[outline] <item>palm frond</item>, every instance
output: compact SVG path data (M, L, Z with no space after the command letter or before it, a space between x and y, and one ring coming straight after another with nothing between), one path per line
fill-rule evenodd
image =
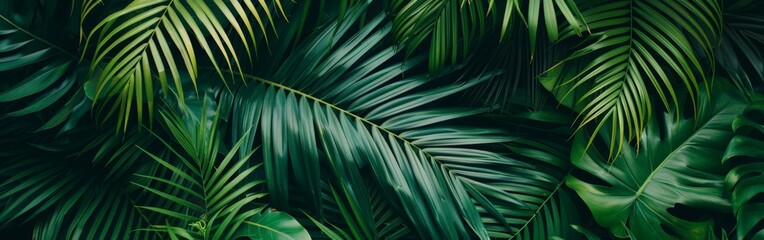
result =
M553 197L548 198L538 209L534 217L527 222L514 236L512 239L580 239L580 235L573 229L572 225L580 221L575 203L564 189L559 189L553 193Z
M655 0L628 0L603 2L582 12L592 30L594 42L573 53L563 63L560 71L570 73L558 75L547 87L557 95L561 102L571 101L580 112L579 128L591 123L596 123L596 129L601 129L607 121L613 123L611 138L611 153L619 152L623 145L635 138L639 143L640 135L656 104L654 96L667 108L681 105L678 99L679 94L686 91L690 93L689 103L697 104L697 94L707 82L709 70L703 62L713 62L712 56L720 34L721 24L721 7L719 1L670 2ZM585 63L583 67L573 64L563 64L574 59ZM574 34L570 31L563 34L569 36Z
M483 16L488 13L488 6L486 2L482 1L454 0L433 0L429 1L391 1L391 7L395 13L393 17L394 36L407 48L409 55L429 38L430 42L429 70L434 73L439 72L442 67L448 64L454 64L460 59L466 57L473 41L479 39L486 31L486 21Z
M28 132L45 130L58 126L70 118L68 125L72 125L87 110L80 108L75 110L75 106L87 100L83 94L77 92L78 86L83 82L78 75L79 70L75 64L76 55L66 48L68 38L53 38L49 36L62 35L66 27L46 22L42 22L35 16L34 12L39 11L43 12L60 6L54 3L30 3L25 6L19 2L8 3L10 9L31 7L32 13L20 11L13 15L6 13L0 12L0 78L9 79L0 84L0 112L4 114L0 119L0 125L7 126L5 134L16 132ZM46 117L42 120L31 116L41 114ZM51 19L60 15L50 15ZM71 128L59 130L63 132Z
M309 219L320 229L323 234L333 239L372 239L376 237L378 239L402 239L415 237L402 213L389 204L387 197L376 184L373 184L371 179L367 178L354 181L338 182L335 184L340 185L341 191L337 191L334 187L330 187L331 195L331 201L337 204L337 209L341 218L333 222L326 219L319 221L308 215ZM354 198L358 193L349 194L348 190L356 191L365 189L369 193L361 195L365 198L359 199ZM357 181L363 182L363 189L358 188L359 185ZM334 228L330 228L321 222L326 222Z
M83 25L85 24L85 20L90 13L99 5L104 5L103 0L81 0L79 8L80 12L79 21L79 38L81 42L85 36ZM78 1L72 1L72 11L74 11L75 5Z
M292 239L309 239L307 232L292 218L271 210L263 210L264 206L254 206L253 201L267 195L255 191L255 187L263 182L250 177L259 165L249 165L249 156L234 160L242 141L231 147L221 160L218 156L221 151L217 112L205 111L211 101L203 99L201 115L193 118L170 111L160 111L165 127L183 151L177 151L170 142L162 141L177 160L166 160L153 154L146 152L166 174L162 175L137 175L141 180L132 183L150 194L156 195L162 204L150 200L137 208L163 216L152 219L152 227L140 230L163 232L173 238L180 236L187 239L231 239L235 237L266 238L280 238L284 235L295 237Z
M0 223L6 227L28 222L34 225L33 238L38 239L78 239L82 238L131 239L146 239L150 235L131 232L134 228L144 228L147 224L131 203L131 191L121 188L134 170L142 165L141 153L133 146L146 146L152 141L147 135L130 131L124 136L115 136L109 131L100 134L92 129L77 128L72 132L44 142L32 142L28 145L10 145L17 151L15 159L3 159L4 168L0 172L4 183L0 185L0 205L3 209L0 213ZM2 152L10 152L4 148Z
M720 45L716 49L717 61L722 68L726 71L730 78L742 92L751 92L755 89L764 86L764 55L762 55L764 40L764 18L759 14L764 8L759 2L731 1L724 1L730 5L725 8L723 34Z
M510 33L518 24L528 29L527 34L530 45L530 57L536 52L536 46L539 29L544 25L549 40L553 42L558 40L558 32L562 27L557 25L557 20L561 14L570 28L578 34L589 29L573 0L531 0L527 1L513 0L498 3L493 0L429 0L427 1L392 1L390 6L394 13L393 18L394 35L403 45L407 47L409 55L425 41L429 40L429 68L431 72L436 73L440 71L443 66L456 63L461 59L468 57L473 44L477 42L492 43L481 40L493 27L498 30L499 41L504 42L510 39Z
M94 92L95 100L114 97L116 102L109 112L109 116L119 109L119 125L126 129L134 104L139 122L142 121L144 104L148 106L149 118L153 111L154 94L157 88L167 92L168 81L172 83L178 92L182 92L181 72L187 72L196 88L196 79L199 73L198 61L203 60L196 55L205 55L219 75L224 80L223 69L231 71L241 71L243 54L239 54L236 43L240 43L246 53L247 58L251 58L252 45L256 44L256 39L261 33L267 39L267 24L273 24L273 15L268 5L263 1L256 2L249 0L201 2L191 1L157 0L136 0L131 2L124 8L106 17L88 35L85 48L94 41L95 48L90 73L94 74L99 67L103 70L97 76ZM284 15L280 0L274 0L280 12ZM155 86L155 79L159 80L159 86ZM231 26L231 31L225 26Z
M504 143L524 147L529 141L507 135L502 130L461 125L449 125L449 120L473 116L482 112L450 109L423 109L428 104L458 92L492 76L488 74L460 84L418 91L428 79L423 75L399 77L424 59L413 57L401 63L393 61L398 49L384 46L382 41L392 27L383 23L385 16L380 15L365 23L354 35L349 30L362 16L363 8L351 9L339 26L336 22L313 36L311 41L294 49L271 77L245 76L254 82L236 92L232 118L234 138L239 138L246 128L260 129L265 172L272 204L289 208L289 175L293 176L307 198L320 199L320 165L327 164L347 186L337 191L350 195L349 199L364 199L359 183L360 169L369 169L387 197L398 205L421 236L427 238L509 237L518 227L512 224L527 222L533 212L560 183L566 160L552 157L534 158L520 154L508 156L482 149ZM257 139L252 135L245 138L244 146L252 146ZM249 147L244 147L240 155L252 154ZM536 154L545 153L542 147ZM367 56L367 61L356 61ZM523 191L513 191L522 186Z

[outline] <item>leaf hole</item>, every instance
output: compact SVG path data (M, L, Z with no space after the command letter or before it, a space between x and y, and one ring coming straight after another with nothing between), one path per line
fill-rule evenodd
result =
M577 168L573 170L571 174L578 179L588 183L602 186L607 187L613 187L612 185L607 182L604 181L590 173Z
M700 208L691 207L678 202L675 206L666 210L671 214L675 216L689 221L698 222L703 221L709 219L704 210Z
M662 223L661 222L660 227L661 227L663 231L672 236L678 236L678 234L668 226L666 224Z

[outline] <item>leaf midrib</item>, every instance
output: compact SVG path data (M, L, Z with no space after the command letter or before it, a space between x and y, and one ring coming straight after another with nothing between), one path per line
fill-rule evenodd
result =
M530 218L526 221L524 225L517 230L513 236L508 239L515 239L535 218L539 213L544 206L546 206L547 202L555 196L556 196L562 185L564 185L565 179L564 177L560 182L555 188L539 206ZM566 176L570 174L572 172L572 168L570 169L566 175Z
M281 235L287 239L294 239L287 234L283 232L277 230L268 226L254 222L249 221L245 221L244 223L259 227L269 230L278 234Z
M438 162L432 155L420 147L414 144L410 141L402 137L398 134L386 129L375 123L367 119L319 98L313 96L309 94L273 81L272 81L249 74L235 73L236 74L240 74L244 77L248 78L279 88L289 91L312 100L330 107L342 113L350 116L359 120L388 134L393 136L397 139L415 148L419 151L427 155L428 158Z
M359 120L371 126L381 130L416 149L416 150L425 154L427 158L438 163L438 164L443 165L440 161L435 158L428 152L410 141L391 131L386 129L375 123L367 119L335 105L309 94L273 81L272 81L249 74L242 74L243 77L249 78L260 82L266 84L289 91L317 102L328 106L334 109ZM554 197L564 183L564 180L561 180L554 190L550 192L546 199L541 203L532 216L525 221L525 223L510 239L514 238L524 228L529 224L552 197ZM234 73L238 75L242 73Z
M703 131L712 121L728 111L727 109L724 110L719 112L715 114L710 118L706 122L684 141L669 154L662 161L651 173L644 181L640 188L636 191L635 195L635 199L639 200L639 198L646 188L648 184L652 181L652 179L663 167L679 150L684 148L688 143L696 137L696 135Z

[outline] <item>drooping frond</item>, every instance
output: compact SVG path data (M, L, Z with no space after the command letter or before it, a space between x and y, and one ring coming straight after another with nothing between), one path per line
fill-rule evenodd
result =
M144 104L148 105L148 113L152 114L155 91L160 88L166 93L168 82L173 83L177 91L182 92L182 74L187 73L196 88L196 79L199 72L198 62L207 59L222 79L224 68L232 72L242 70L242 59L249 59L260 33L267 38L267 24L273 24L274 15L265 1L240 0L224 1L134 0L122 9L108 16L100 22L88 36L86 50L91 43L95 48L90 71L97 79L92 91L96 100L116 97L116 102L109 112L108 116L119 110L119 125L126 129L134 105L139 122L143 118ZM284 14L280 0L274 0L280 13ZM244 55L238 51L239 46L243 46ZM206 58L199 57L204 54ZM227 26L231 26L231 32Z
M708 64L713 62L712 56L720 34L721 22L721 7L719 2L714 0L690 1L634 0L603 2L582 12L592 30L594 42L573 53L552 74L552 80L545 86L555 93L561 102L573 102L573 108L580 112L580 127L592 123L600 130L607 121L612 123L611 153L618 152L626 143L636 138L639 143L640 134L656 105L662 105L666 108L682 105L677 96L683 92L691 93L688 101L694 105L698 103L696 96L707 82L709 71ZM574 59L583 65L571 63ZM572 32L562 34L570 36Z
M724 18L724 24L721 42L716 49L717 61L719 64L727 73L740 90L744 92L750 92L758 88L764 87L764 46L764 17L760 14L764 7L761 2L755 1L725 1Z
M575 239L580 236L575 231L572 226L580 221L579 216L579 212L577 208L576 203L572 201L570 194L560 187L554 194L549 197L539 208L536 212L533 218L529 221L514 235L512 239L526 239L530 240L541 239Z
M172 238L181 237L185 239L234 239L238 237L247 237L253 239L275 239L279 238L298 239L310 239L306 231L290 216L256 205L253 201L267 195L253 189L263 181L253 179L251 175L259 165L250 164L248 155L240 159L234 158L242 142L233 145L228 152L221 152L217 112L206 111L209 100L203 99L201 116L182 115L171 111L160 112L166 128L177 144L181 146L182 151L177 151L170 142L162 141L174 156L164 159L151 153L146 152L166 174L162 175L137 175L140 179L132 183L150 194L156 195L160 201L146 201L137 208L158 214L163 217L153 218L151 227L139 230L163 232ZM156 204L163 201L167 204ZM217 156L225 154L222 158Z
M340 190L330 187L330 194L333 201L337 205L336 209L340 218L335 221L319 221L309 215L309 219L317 226L323 234L333 239L372 239L375 235L377 239L409 239L416 236L416 233L412 232L402 212L397 211L389 202L384 193L380 190L378 185L372 183L372 179L367 178L356 180L363 183L353 182L349 184L342 183L338 183ZM362 198L354 198L360 194L354 191L352 194L347 190L363 190L367 190L368 194L361 194ZM360 186L364 186L360 188L348 189L348 186ZM323 205L326 209L327 204Z
M124 187L133 170L142 165L145 159L135 146L146 146L152 141L147 134L128 132L124 137L114 136L110 131L98 132L91 128L79 128L68 134L61 135L54 140L20 145L4 145L2 152L16 152L16 157L2 160L3 167L0 171L1 182L0 187L0 225L15 226L20 223L32 222L34 228L32 235L36 239L149 239L153 233L136 233L131 230L149 225L132 203L131 198L134 192Z
M535 54L539 29L544 26L549 40L553 42L558 40L560 26L558 26L557 20L561 14L571 30L579 34L588 29L574 1L570 0L509 0L505 1L485 0L436 0L414 1L397 0L391 2L391 8L394 12L393 19L394 36L407 48L409 53L413 52L423 43L429 40L429 68L431 72L439 72L442 67L449 64L454 64L461 59L469 56L474 44L478 42L495 46L496 42L480 41L492 29L496 29L500 41L505 41L510 38L523 38L527 36L510 36L511 29L520 26L528 29L527 35L530 46L529 55Z
M62 132L68 130L87 109L75 107L87 101L82 93L77 93L79 86L84 82L75 61L76 55L66 48L71 43L67 37L54 37L65 34L66 27L39 20L34 11L26 12L6 13L0 10L0 78L4 79L0 86L0 112L4 117L0 118L0 125L4 125L4 130L0 132L0 136L13 133L25 134L33 131L37 132L55 127L67 122ZM62 6L52 2L26 3L36 11L49 11ZM9 2L7 7L11 9L23 8L22 2ZM47 16L53 18L66 16L62 14ZM39 114L45 118L35 117Z
M564 158L550 157L534 158L523 153L545 154L547 149L497 129L455 124L451 120L471 117L486 109L444 108L429 109L424 106L465 89L494 74L490 73L459 84L421 90L428 79L425 75L404 74L424 60L416 56L401 62L396 62L397 48L384 46L382 41L392 26L384 23L384 15L375 17L354 33L349 30L362 18L362 8L351 9L340 25L333 24L318 32L307 42L293 50L271 77L244 76L253 81L236 92L232 114L233 138L238 138L245 129L260 129L260 135L247 135L241 155L251 154L250 148L256 142L262 142L263 161L271 200L275 206L290 207L289 175L294 176L303 198L320 199L320 165L326 165L336 173L341 186L337 189L353 199L363 199L358 184L363 177L373 177L389 200L403 212L422 237L438 239L480 237L508 237L529 219L550 193L560 186L565 164ZM511 153L516 147L535 151L502 154L489 151L484 148L496 148ZM371 171L362 175L361 169ZM358 61L362 56L369 60Z

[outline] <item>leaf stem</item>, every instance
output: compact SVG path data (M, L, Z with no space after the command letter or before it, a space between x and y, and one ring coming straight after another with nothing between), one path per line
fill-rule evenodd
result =
M246 74L241 75L248 78L279 88L289 91L328 106L344 114L348 115L361 121L386 133L415 148L419 151L423 152L427 157L436 161L433 156L408 140L393 132L388 130L373 122L367 119L357 115L347 110L341 108L333 104L327 102L321 99L315 97L311 95L278 83L276 82L261 78L252 75ZM242 73L233 73L236 74L240 74Z
M519 234L530 224L539 213L549 200L555 196L560 189L562 185L564 185L565 178L563 178L553 191L551 191L549 195L539 206L531 217L526 221L524 225L517 230L509 239L515 239L517 236ZM571 170L569 170L567 174L564 176L568 176L570 174ZM571 168L572 170L572 165Z

